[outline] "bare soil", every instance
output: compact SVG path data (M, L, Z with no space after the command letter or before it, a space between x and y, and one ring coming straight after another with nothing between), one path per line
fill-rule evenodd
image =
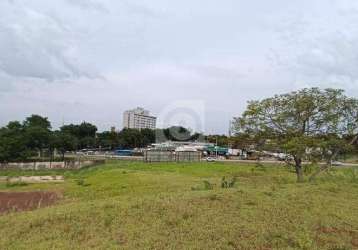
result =
M17 212L34 210L40 208L49 206L54 204L61 198L60 194L53 192L0 192L0 214L11 212Z

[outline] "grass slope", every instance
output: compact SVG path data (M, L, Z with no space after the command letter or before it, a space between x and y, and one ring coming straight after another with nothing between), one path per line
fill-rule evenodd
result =
M33 211L0 216L0 249L192 249L358 249L358 173L351 169L336 170L324 175L314 183L295 184L295 174L281 166L259 167L234 164L213 163L187 164L150 164L130 162L110 162L105 165L73 172L65 171L46 171L42 173L17 171L7 171L0 174L9 176L43 174L49 175L64 174L67 182L59 184L38 184L10 187L0 183L0 191L54 190L63 192L65 198L58 205ZM220 187L223 176L229 178L237 176L237 182L233 188L225 189ZM203 181L210 182L214 187L209 191Z

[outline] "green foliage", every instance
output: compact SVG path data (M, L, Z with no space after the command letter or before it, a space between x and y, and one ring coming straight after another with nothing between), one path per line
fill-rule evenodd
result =
M76 150L78 145L78 141L76 137L74 137L67 133L62 131L56 131L52 134L51 141L51 145L50 145L53 149L57 149L62 155L62 159L64 160L64 156L67 151L72 151Z
M141 130L133 129L128 129L126 128L121 131L118 135L119 139L118 138L119 141L118 145L122 148L129 148L144 147L150 145L150 144L155 142L155 134L154 130L146 129Z
M85 186L85 182L84 178L80 178L76 180L76 184L80 186Z
M31 156L35 155L38 151L42 152L43 149L49 147L50 137L50 131L51 125L47 119L36 115L31 115L33 116L27 118L22 124L18 122L10 122L7 126L0 129L0 162L5 162L22 160L26 159Z
M216 144L221 147L227 147L229 143L229 138L225 135L208 135L210 136L206 136L206 141L208 141L208 142Z
M358 127L358 99L350 98L344 95L344 90L329 89L321 90L317 88L311 88L297 91L286 94L279 95L259 101L253 101L249 102L247 109L241 117L235 118L233 125L233 129L236 134L244 133L249 134L265 142L269 142L272 147L292 155L295 161L296 172L299 181L303 180L302 162L306 159L315 160L325 160L327 163L336 158L338 154L348 150L349 146L357 141ZM351 142L348 138L354 138Z
M233 188L235 185L237 181L237 177L234 177L229 180L226 179L226 177L223 177L221 181L221 188Z
M208 181L204 181L204 189L207 190L213 190L214 187L213 184L212 184Z
M97 128L95 125L85 122L80 123L82 124L76 125L72 124L63 126L59 129L62 133L63 134L70 135L74 138L73 139L77 141L78 147L80 149L88 148L92 148L96 146L96 136Z

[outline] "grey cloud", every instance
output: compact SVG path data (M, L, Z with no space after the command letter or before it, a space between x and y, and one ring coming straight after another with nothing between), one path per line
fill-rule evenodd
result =
M0 95L8 92L14 90L14 79L11 78L11 77L4 73L0 71Z
M139 15L152 18L161 18L166 16L163 11L157 10L155 10L144 5L136 4L135 2L131 1L123 1L124 4L129 12L133 13L131 14Z
M353 0L274 0L270 1L254 0L213 0L201 1L179 0L56 0L2 0L0 4L0 104L0 123L4 124L10 119L20 119L31 113L44 114L57 124L61 124L62 116L74 122L83 120L94 121L101 129L107 129L112 125L120 126L122 110L143 105L157 115L169 103L177 100L192 99L206 102L208 111L207 128L213 132L227 132L229 117L238 115L245 109L246 101L285 92L314 83L319 87L341 87L351 90L349 94L358 96L358 72L355 68L358 60L358 26L357 3Z
M358 71L357 67L358 61L358 37L349 38L340 33L336 33L330 36L316 40L316 45L304 50L303 53L297 56L297 68L304 73L311 75L321 75L343 77L354 81L358 81Z
M37 78L51 80L49 81L84 76L91 76L83 70L76 63L70 53L75 46L72 40L72 34L62 26L61 26L57 20L48 15L26 7L21 4L11 4L1 3L0 8L0 70L4 73L14 77Z
M211 78L219 80L238 80L246 76L245 75L245 74L236 69L222 66L212 65L190 65L184 67L188 70L193 71L199 75L206 78Z
M105 12L109 12L109 11L106 6L99 1L93 0L65 0L65 2L83 9L90 10L95 10Z
M358 89L356 85L358 81L358 71L356 66L358 62L358 40L356 23L358 23L357 12L352 10L346 11L347 6L342 7L338 1L331 1L336 4L322 13L315 11L305 15L297 13L291 15L295 18L287 18L282 19L279 26L275 27L275 31L280 40L277 47L271 51L270 59L277 67L290 72L295 76L295 80L299 85L304 84L312 85L312 82L321 86L338 86L343 88Z

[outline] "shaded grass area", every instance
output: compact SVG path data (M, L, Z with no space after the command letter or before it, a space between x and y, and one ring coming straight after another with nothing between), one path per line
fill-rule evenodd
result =
M0 249L40 249L185 249L358 249L358 179L355 170L349 169L334 170L321 176L315 183L295 184L296 177L292 171L282 166L259 167L236 164L212 163L178 164L147 164L139 162L120 162L112 161L105 165L74 171L58 171L41 173L45 175L64 175L66 179L65 183L53 184L36 184L9 187L0 183L0 191L17 191L56 190L64 193L64 199L59 205L30 212L11 214L0 217ZM25 171L1 173L1 175L34 175ZM235 178L234 186L223 185L223 177L230 181Z

